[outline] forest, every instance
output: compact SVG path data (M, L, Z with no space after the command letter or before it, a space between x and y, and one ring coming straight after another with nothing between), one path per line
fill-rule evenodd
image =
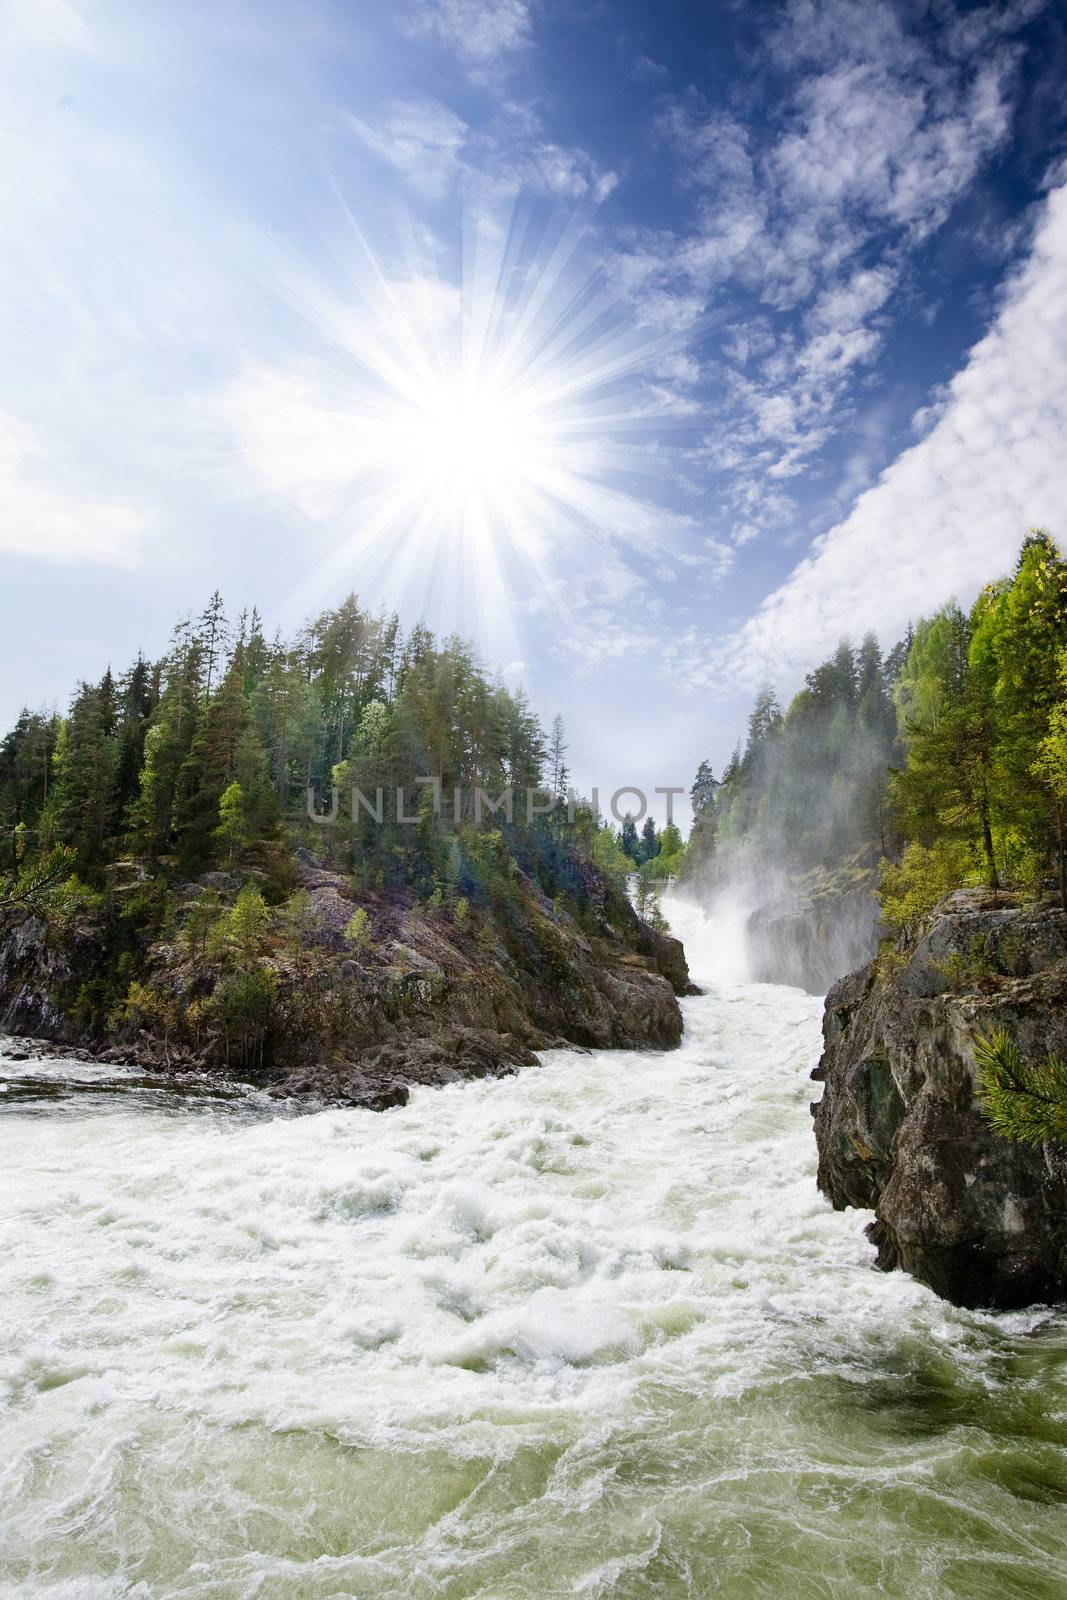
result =
M255 855L266 865L283 825L304 813L307 790L354 782L395 787L424 772L439 775L444 788L540 784L549 744L523 697L490 680L469 649L454 638L441 646L421 627L402 639L396 619L368 616L353 597L308 625L293 642L265 639L257 613L243 614L232 628L217 593L198 620L179 624L165 658L152 664L141 657L117 680L109 669L98 683L80 683L66 717L25 711L0 747L0 805L6 870L11 874L58 846L67 850L78 877L91 884L109 862L126 853L151 863L169 862L186 875ZM345 831L354 869L369 881L418 879L408 838L395 823ZM562 782L562 725L556 727L557 788Z
M705 760L691 789L695 823L679 869L684 880L708 890L752 869L754 863L789 873L832 872L850 864L876 872L883 921L891 932L960 886L1010 890L1036 898L1053 889L1067 908L1067 561L1046 531L1034 529L1024 540L1013 573L986 584L968 612L950 600L884 655L872 632L856 648L846 640L813 672L783 712L771 686L758 693L746 732L718 781Z
M260 1014L269 1007L259 960L266 937L308 936L295 856L302 849L369 895L398 893L455 926L520 941L532 914L530 895L545 897L585 928L633 926L624 883L631 864L586 805L567 808L567 744L560 717L546 734L522 693L491 679L468 645L455 638L440 643L422 626L403 636L395 617L369 615L353 597L313 620L292 640L266 638L255 611L230 622L217 592L198 618L181 621L162 660L137 659L126 672L79 684L66 714L24 711L0 745L0 913L16 920L37 909L56 933L91 924L106 973L80 989L73 1003L87 1030L118 1026L124 1006L150 1010L142 976L147 951L169 937L232 968L240 1002ZM309 794L348 796L353 788L390 795L380 823L365 808L341 803L332 827L308 818ZM541 794L538 813L472 815L478 788L493 796L507 787ZM358 910L345 936L354 950L366 947L371 923ZM445 804L415 778L434 777ZM392 802L399 788L405 823Z

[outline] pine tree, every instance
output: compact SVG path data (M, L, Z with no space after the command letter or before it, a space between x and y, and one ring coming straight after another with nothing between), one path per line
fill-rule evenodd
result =
M236 665L227 671L216 694L207 705L180 770L174 808L174 833L185 867L191 871L210 858L212 840L217 823L220 800L225 790L237 780L237 758L243 735L251 728L251 714L244 692L241 672Z
M76 853L78 868L83 873L90 872L103 861L105 842L115 822L117 747L114 737L115 715L115 684L109 670L99 685L80 684L56 747L54 782L49 807L50 830L55 841L71 846Z
M714 777L710 760L704 759L700 763L690 793L690 797L694 818L714 807L715 795L718 784Z
M145 757L140 779L140 792L130 811L130 820L139 850L151 860L170 849L175 804L183 768L199 726L203 688L203 651L199 640L192 635L187 622L176 628L172 650L163 667L162 689L145 741Z
M895 791L906 833L927 843L938 837L978 845L984 857L986 880L993 890L1000 884L993 842L993 786L994 740L991 686L987 674L971 662L972 623L953 602L917 629L908 661L898 679L895 694L907 756L906 767L895 776Z
M997 1133L1016 1142L1038 1145L1050 1142L1067 1145L1067 1062L1053 1054L1036 1063L1027 1063L1005 1029L996 1029L991 1035L976 1041L976 1056L979 1067L978 1099L980 1107Z
M641 848L637 828L633 815L628 812L624 815L620 836L620 847L635 865L641 860Z
M1040 743L1038 757L1031 770L1050 795L1056 840L1056 854L1061 906L1067 913L1067 648L1060 656L1060 672L1064 697L1051 708L1048 731Z
M553 720L548 753L549 780L552 796L558 805L566 802L569 773L566 762L568 746L562 714L557 713Z
M225 660L230 638L230 628L225 613L224 604L221 594L215 590L199 620L197 636L201 645L204 675L203 698L209 700L216 677L220 673Z

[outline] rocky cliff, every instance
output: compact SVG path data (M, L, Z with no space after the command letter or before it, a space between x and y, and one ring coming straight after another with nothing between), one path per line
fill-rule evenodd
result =
M823 995L839 977L870 959L876 950L879 908L875 896L877 865L866 851L836 869L818 868L788 880L776 897L751 912L745 930L749 968L754 981L787 984Z
M819 1152L819 1186L836 1207L873 1208L876 1217L868 1229L883 1269L903 1268L958 1305L1008 1307L1067 1298L1067 1150L1055 1145L1033 1148L996 1136L976 1104L975 1039L1003 1026L1028 1060L1067 1051L1067 918L1059 908L1006 906L980 894L960 891L880 958L836 983L826 999L823 1055L812 1076L825 1084L822 1101L813 1108Z
M676 996L691 991L682 945L627 914L622 921L591 913L583 926L527 882L514 897L505 921L475 920L460 925L447 909L426 908L408 891L368 892L299 851L295 871L306 898L300 931L268 934L256 966L272 987L269 1014L257 1021L252 1052L239 1022L227 1032L224 1007L214 1003L228 981L225 967L204 953L191 954L184 909L203 893L206 879L177 889L178 906L163 933L143 950L121 956L146 999L101 1026L93 994L112 981L116 947L99 921L87 916L57 931L35 915L25 917L0 937L0 1031L52 1041L113 1061L155 1067L206 1068L257 1080L272 1093L380 1108L406 1100L409 1085L507 1073L532 1062L534 1050L565 1044L591 1047L670 1048L681 1038L682 1020ZM355 949L344 932L357 909L366 912L367 938ZM209 888L224 895L237 888L213 873Z

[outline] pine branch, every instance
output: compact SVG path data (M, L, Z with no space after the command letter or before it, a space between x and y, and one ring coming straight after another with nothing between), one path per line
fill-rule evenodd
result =
M981 1109L996 1133L1013 1141L1037 1145L1050 1141L1067 1144L1067 1061L1051 1054L1040 1062L1026 1063L1005 1029L996 1029L991 1035L976 1039L975 1049L979 1070L978 1100Z

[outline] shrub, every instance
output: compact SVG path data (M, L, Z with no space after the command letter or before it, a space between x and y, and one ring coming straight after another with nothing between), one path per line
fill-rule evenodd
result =
M262 895L254 885L248 884L241 891L228 917L227 942L240 961L247 964L255 960L261 950L268 930L269 912Z
M75 875L71 875L59 883L52 885L40 903L49 923L61 931L67 931L80 915L99 915L104 909L106 898L104 894L90 888Z
M130 984L125 999L114 1008L108 1019L109 1026L114 1032L128 1025L162 1037L165 1047L178 1024L178 1007L173 997L149 985L133 979Z
M344 930L344 940L350 945L361 950L369 949L373 941L372 929L369 916L365 908L360 907L353 913Z
M201 892L189 906L186 912L183 933L184 942L190 955L201 956L213 945L218 943L220 921L228 920L229 913L223 906L217 891L209 889Z
M955 842L941 841L930 847L914 842L908 844L898 865L883 860L880 874L879 895L884 923L893 932L898 932L911 920L928 912L952 890L980 882L980 872L976 872L973 853L968 846Z
M261 1065L277 992L276 974L265 968L255 968L237 974L225 981L217 992L217 1009L223 1032L227 1062L233 1061L242 1067Z
M277 923L284 935L299 942L321 926L321 916L318 908L307 890L301 888L292 893L277 913Z

